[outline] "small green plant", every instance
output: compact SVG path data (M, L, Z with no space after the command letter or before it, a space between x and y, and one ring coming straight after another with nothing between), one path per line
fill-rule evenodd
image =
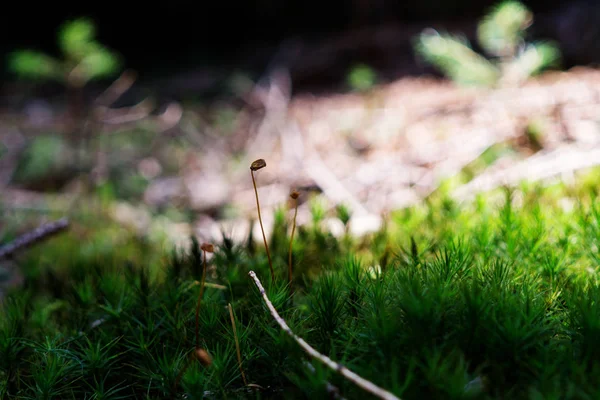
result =
M79 169L83 168L90 134L85 127L89 111L84 103L83 88L89 81L110 77L119 71L122 63L120 55L101 44L95 39L96 31L95 26L89 18L79 18L62 24L58 34L58 45L63 56L59 58L34 50L18 50L9 54L8 59L9 70L19 77L37 82L55 81L63 84L67 90L67 115L66 136L72 147L77 148L75 166Z
M561 57L557 47L549 42L526 42L526 31L533 21L532 13L520 2L509 0L496 5L478 25L477 38L486 55L480 54L473 50L468 40L462 36L440 33L432 29L424 30L417 39L415 49L418 55L438 68L452 80L462 85L477 85L490 87L520 84L530 77L550 67L556 66Z
M81 87L91 80L108 77L118 72L120 65L120 57L115 53L96 41L94 24L88 18L81 18L67 22L61 26L58 36L58 43L64 59L59 59L47 54L33 50L20 50L9 54L9 66L11 71L21 77L36 80L54 80L72 86Z

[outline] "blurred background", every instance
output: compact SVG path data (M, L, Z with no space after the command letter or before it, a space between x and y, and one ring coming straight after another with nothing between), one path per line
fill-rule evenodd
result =
M321 207L326 214L343 203L351 211L353 232L360 234L379 227L385 214L418 203L445 184L460 201L482 191L528 179L569 179L579 170L592 167L600 160L600 75L595 66L600 59L600 5L594 0L532 0L520 2L453 0L318 2L314 1L188 2L174 0L157 6L129 7L121 3L32 4L16 2L4 5L0 39L1 64L0 115L0 239L37 223L99 204L101 214L143 234L159 231L177 244L194 232L205 240L217 240L225 233L243 241L248 236L256 210L248 165L255 159L264 158L268 165L256 175L267 227L274 211L285 207L290 190L301 189L299 224L310 219L309 210ZM340 229L340 220L334 214L324 220L332 230Z

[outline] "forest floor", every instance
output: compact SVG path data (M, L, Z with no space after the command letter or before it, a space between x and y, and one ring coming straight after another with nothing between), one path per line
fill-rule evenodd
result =
M0 286L3 303L0 325L0 397L35 398L267 398L364 397L366 389L382 399L598 398L598 337L600 205L598 183L600 156L600 70L578 68L564 72L548 72L520 86L492 89L460 88L445 80L428 77L405 78L361 91L316 96L292 94L292 82L285 70L276 70L260 84L244 81L237 99L210 103L171 102L160 108L151 97L131 106L115 105L136 81L129 70L90 103L86 118L72 120L62 104L32 100L21 112L5 109L0 116ZM49 240L15 256L26 232ZM263 158L267 165L251 176L251 162ZM293 189L299 191L297 219L289 196ZM523 181L549 184L526 186ZM517 191L493 190L517 186Z

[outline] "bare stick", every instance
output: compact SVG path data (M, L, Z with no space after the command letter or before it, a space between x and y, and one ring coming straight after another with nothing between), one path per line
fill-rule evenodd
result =
M250 271L249 276L253 279L255 284L258 288L263 299L273 317L283 330L294 339L309 356L318 360L333 370L338 372L345 378L349 380L364 390L382 399L389 400L400 400L397 396L379 387L348 369L342 365L332 360L328 357L320 353L310 346L304 340L293 333L283 318L281 318L267 296L264 288L254 271Z
M229 303L228 302L228 307L231 321L233 329L234 336L236 347L238 362L239 367L243 381L245 386L247 386L247 382L244 371L242 366L242 362L240 349L235 322L234 316L231 304Z
M0 259L6 258L19 250L32 245L53 235L67 228L69 224L68 219L64 218L51 223L43 224L34 230L19 237L12 242L0 247Z

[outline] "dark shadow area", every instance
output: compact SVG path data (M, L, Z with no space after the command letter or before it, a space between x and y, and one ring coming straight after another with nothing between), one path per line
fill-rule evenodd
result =
M283 67L290 70L294 91L317 93L344 90L345 77L354 65L366 64L377 71L380 81L390 81L401 77L437 73L415 59L412 43L414 36L428 27L460 33L470 37L474 34L476 21L496 2L492 0L477 1L467 0L442 1L432 0L397 2L383 0L373 1L356 0L351 2L258 1L254 2L197 2L174 1L155 6L131 7L121 4L83 2L65 5L32 5L16 2L6 5L0 27L0 52L3 57L14 49L30 48L57 54L56 33L60 25L67 20L82 16L90 17L97 26L99 41L123 55L125 66L139 72L138 84L164 97L193 100L227 93L232 75L240 72L257 81L275 67ZM598 46L600 35L600 7L593 1L528 0L524 2L536 16L535 24L531 31L534 36L557 40L564 50L564 66L595 62L599 56ZM0 71L4 82L13 80L3 61ZM53 87L40 88L52 95Z

